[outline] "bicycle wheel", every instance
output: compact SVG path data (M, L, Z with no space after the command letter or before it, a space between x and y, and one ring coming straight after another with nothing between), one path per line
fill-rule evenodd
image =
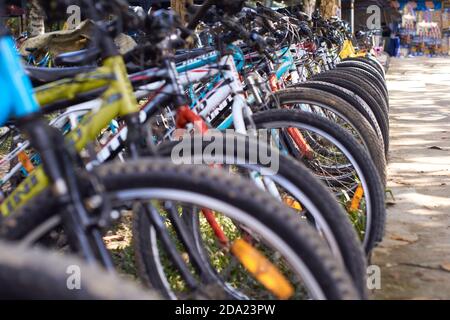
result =
M373 76L376 82L380 89L381 90L386 90L387 88L386 82L383 76L377 69L370 65L366 63L359 61L342 61L336 65L337 68L341 68L339 67L346 68L354 68L365 71L369 74Z
M380 175L383 185L386 185L386 161L384 153L384 148L382 139L378 138L375 132L368 121L350 105L345 101L338 97L327 92L311 88L305 88L300 87L292 89L281 90L273 94L272 106L280 108L298 109L319 114L319 115L324 116L343 127L353 135L368 151Z
M3 150L4 154L2 161L7 161L7 162L2 164L2 170L3 168L6 176L9 173L18 165L19 161L17 157L11 158L12 152L16 149L18 145L18 141L17 141L19 137L15 129L11 128L7 128L1 138L0 145L0 150ZM23 177L19 169L15 174L11 175L7 178L3 177L2 186L1 191L6 195L10 193L19 184ZM10 159L9 161L6 160Z
M353 92L367 103L374 114L378 114L380 119L387 119L385 120L380 120L385 123L388 122L388 111L383 108L377 101L374 97L361 87L357 86L353 81L346 78L344 76L339 79L329 74L328 75L322 74L319 78L319 76L313 78L313 81L318 81L330 83L344 88L348 90ZM388 151L388 146L384 145L383 147L385 151L385 156L387 159ZM384 138L383 141L384 144ZM389 145L389 139L388 142Z
M150 270L147 261L140 259L139 250L152 250L151 246L142 246L148 238L135 239L137 247L137 263L144 283L156 285L149 279L157 274L166 278L165 272L175 267L183 268L184 297L197 298L251 297L282 298L351 299L359 298L352 282L341 264L337 263L326 246L311 227L298 221L294 213L247 182L219 171L197 166L180 166L169 163L165 160L152 159L102 165L94 170L105 186L112 208L129 212L131 207L138 217L144 210L155 232L150 233L165 244L170 240L169 246L175 251L169 260L162 260L158 270ZM214 268L215 274L209 272L215 260L205 264L204 260L198 260L192 246L191 234L179 222L177 217L178 209L184 206L191 208L207 208L240 226L238 231L245 230L246 240L241 237L233 239L232 245L227 252L235 253L230 259L240 265L240 274L253 284L250 291L244 291L248 288L239 288L240 281L232 289L225 285L230 282ZM8 239L22 239L39 229L43 235L49 231L42 228L52 216L50 191L47 189L1 223L1 235ZM184 260L180 252L180 243L173 239L165 223L169 214L185 241L183 247L190 255L188 261ZM250 263L249 256L258 257L260 262L269 267L270 275L281 281L276 283L270 282L271 277L262 279ZM266 251L257 250L248 242L252 240ZM168 283L174 287L180 282ZM155 287L165 294L164 288ZM196 268L204 272L195 274Z
M78 258L36 248L32 249L12 244L0 243L0 299L33 299L42 300L53 299L100 300L154 300L163 298L154 292L144 291L131 282L121 279L116 275L109 273L97 266L87 264ZM71 290L70 273L79 271L79 286Z
M255 163L251 150L262 150L261 140L252 139L246 136L227 133L222 142L222 147L216 149L222 153L218 158L217 154L211 155L207 152L214 144L213 137L220 138L221 134L209 133L202 137L194 136L188 138L194 163L214 164L216 159L225 159L224 163L230 164L229 171L252 178L257 177L263 177L255 182L264 184L267 193L273 196L295 210L300 220L305 217L317 228L337 259L343 262L361 295L365 296L366 288L365 263L364 255L358 242L356 234L352 229L346 215L330 194L301 164L286 156L279 155L279 164L276 172L267 173L269 169L267 164ZM158 147L157 155L169 157L181 141L164 143ZM196 215L191 215L190 223L193 229L198 222ZM137 237L142 232L138 227L133 232ZM233 145L244 146L242 153ZM202 242L197 243L199 248L203 247ZM274 193L271 184L277 189ZM144 228L144 232L148 229Z
M356 57L352 58L347 58L341 61L357 61L368 64L369 65L377 69L380 74L382 75L383 79L385 79L385 71L382 65L374 58L366 57L367 58L359 57Z
M349 63L338 64L336 69L341 70L350 71L357 76L359 76L364 79L375 85L377 89L381 92L386 103L389 109L389 97L388 92L385 81L379 76L374 75L374 74L367 70L367 66L363 64L359 64L358 66L354 66L355 62L347 62Z
M365 99L366 101L366 96L372 97L377 103L380 108L387 114L389 110L385 99L383 95L377 87L363 78L356 76L349 71L344 69L335 69L316 75L311 79L316 80L325 80L331 82L335 84L340 85L341 80L351 80L353 89L351 88L346 88L353 91ZM365 94L360 92L365 90Z
M308 81L297 85L294 87L307 87L329 92L343 99L356 108L369 122L379 138L383 139L383 143L385 147L385 153L388 153L389 143L389 121L386 115L378 108L370 108L368 104L363 99L353 92L343 87L326 82L320 81Z
M271 110L255 114L253 118L257 127L272 131L276 129L282 134L289 128L297 128L309 143L312 149L312 156L297 158L314 173L316 177L326 184L335 195L347 213L359 235L365 250L368 255L383 237L386 211L385 210L383 185L373 162L359 143L345 130L324 118L311 113L294 110ZM358 189L363 192L361 199L357 193ZM326 154L322 152L321 147L327 148ZM289 135L284 134L284 138L291 139Z

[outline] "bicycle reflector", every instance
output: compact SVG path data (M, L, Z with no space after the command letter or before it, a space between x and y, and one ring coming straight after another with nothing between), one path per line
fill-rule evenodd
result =
M302 211L303 209L300 203L301 202L296 201L296 200L289 196L284 196L283 199L283 203L297 211Z
M231 246L231 252L256 279L268 290L279 299L289 299L294 293L294 288L278 269L265 257L246 241L242 239L236 239Z
M360 205L360 203L364 194L364 190L361 184L360 183L355 191L353 198L351 202L350 209L351 212L357 211Z

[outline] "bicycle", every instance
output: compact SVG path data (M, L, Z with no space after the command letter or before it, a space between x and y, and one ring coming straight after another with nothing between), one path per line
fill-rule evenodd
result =
M115 171L116 175L121 171L125 169L124 165L113 164L106 166L100 166L98 170L98 174L102 177L102 182L105 182L106 186L109 183L110 188L114 186L114 185L122 187L125 185L133 185L132 181L134 181L135 186L140 184L142 186L143 183L147 183L147 187L152 183L150 177L153 177L153 181L159 185L155 190L161 187L160 180L160 175L158 175L157 172L160 174L162 169L166 168L164 175L168 184L171 185L171 188L181 188L180 185L181 178L180 177L184 171L180 168L176 169L176 167L168 165L164 162L160 162L156 161L153 167L149 164L143 165L143 161L136 161L128 164L128 172L126 169L124 174L122 171L122 179L119 174L116 178L114 174L110 174ZM64 188L68 186L64 182L63 177L66 176L59 173L56 166L49 166L48 158L53 159L55 158L58 159L57 155L61 154L67 156L62 148L64 144L61 138L57 138L57 135L53 136L49 136L53 139L38 139L42 138L42 134L47 134L54 131L46 130L39 131L44 127L42 123L35 120L32 126L30 125L31 121L27 124L26 128L28 132L36 133L37 131L41 135L30 135L32 139L31 142L39 152L42 158L45 169L51 173L50 177L52 177L49 181L55 181L56 190L61 194L64 195ZM347 288L343 291L344 286L342 281L341 285L335 286L332 288L328 287L324 287L325 282L321 282L321 285L317 286L318 282L313 279L309 278L308 281L309 281L308 286L309 288L313 288L313 292L319 297L321 296L320 292L324 289L329 290L327 295L337 294L338 297L341 293L348 292L345 294L351 295L351 291L346 291L350 288ZM83 223L73 223L72 227L75 227L76 234L80 243L81 250L84 254L88 261L92 261L95 260L94 255L90 249L88 243L83 240L87 240L82 230L78 229ZM203 192L216 194L216 197L218 197L217 192L222 193L224 192L211 188L211 184L206 182L208 180L207 178L201 179L200 178L193 184L191 180L189 188L194 188L195 185L202 190L204 190L199 193ZM230 198L225 195L221 195L225 197L226 201L224 202L222 197L222 203L228 203L229 206L233 202L237 207L241 207L241 210L240 210L236 210L240 212L240 216L233 215L231 211L227 213L232 216L237 221L242 220L244 216L249 218L250 216L244 212L242 210L247 211L242 206L244 205L241 201L239 205L236 198ZM90 236L93 236L93 242L97 244L98 249L101 254L102 260L106 264L108 268L112 266L106 262L107 260L105 253L100 244L101 240L98 230L94 228L94 230L89 230ZM38 177L36 186L37 185L43 186L47 181L46 177L41 180L39 178L44 177L39 172L43 173L42 168L38 168L34 171L33 171L25 181L29 180L27 181L33 181L33 177ZM33 221L29 220L20 220L20 218L23 218L20 213L16 211L14 220L11 215L11 219L9 222L15 221L17 224L17 226L24 227L27 223L28 225L39 222L34 219ZM205 170L200 169L202 168L198 168L194 169L192 167L190 172L189 170L189 177L191 177L191 174L202 176L204 174L205 177L209 176L211 179L211 175L206 174L211 171ZM120 69L121 64L119 59L116 60L112 59L108 60L110 61L114 60L116 64L115 69L116 73L115 75L120 79L124 78L123 77L120 71L124 71ZM272 219L273 219L274 213L279 211L275 207L278 207L283 211L287 209L282 209L281 205L270 200L269 203L274 202L272 203L276 206L271 208ZM56 163L65 167L63 167L66 172L71 172L71 168L67 168L67 164L71 163L71 161L64 161L61 163ZM78 210L85 211L83 209L85 204L79 202L80 199L78 197L78 201L75 201L76 206ZM314 243L311 242L307 242L301 245L304 246L301 251L298 247L296 251L298 253L303 250L309 251L309 249L305 249L310 245ZM10 204L8 209L13 209L19 204L20 200L16 202L6 201ZM174 170L175 170L177 178L172 180L168 179L167 180L167 176L171 171L173 175ZM283 245L279 249L283 251L287 248L292 247L292 244L287 243L284 241ZM257 200L264 202L264 206L269 204L257 195L262 193L258 192L251 195L259 199ZM262 207L260 202L257 206L261 216L263 216L262 212L265 210L263 206ZM198 263L197 267L203 271L205 276L208 274L208 270L205 270L205 266L201 267ZM268 232L273 234L273 229L272 231L263 229L259 229L259 233L266 234ZM293 229L291 232L286 232L294 236L295 239L301 236L297 232L292 233ZM8 223L2 223L2 229L6 229L12 225ZM186 277L191 283L192 289L196 289L192 282L193 279L186 275ZM283 219L277 219L271 222L279 225ZM228 180L220 174L215 172L215 173L219 179ZM73 183L75 182L71 179L69 179L68 184L70 187L74 187ZM46 191L39 196L45 195L43 196L49 195L50 189L46 189ZM236 187L240 182L237 180L233 179L233 183ZM318 262L327 255L326 254L320 258L316 257L318 258L317 262L320 264L324 264L322 262ZM75 143L75 147L81 146L84 141ZM33 200L34 204L39 204L35 201L39 198L42 199L42 197L35 197ZM129 93L126 87L122 87L124 93ZM51 151L55 151L54 148L55 145L59 147L55 155L55 153ZM25 183L18 187L18 189L14 192L20 191L22 186L27 184ZM216 180L216 186L220 186L223 184ZM41 203L40 205L48 207L48 197L47 200L47 204ZM144 172L145 174L146 182L143 181L142 176ZM245 206L251 205L247 198ZM38 111L35 102L33 111ZM72 209L70 205L66 206L69 212ZM108 109L111 113L113 108L113 107L110 105ZM34 218L39 218L39 219L43 218L41 213L41 216L37 217L39 216L35 215ZM129 136L130 136L132 128L130 125L129 130ZM141 176L140 177L135 175L136 172L139 172ZM88 222L90 225L94 222L85 220L84 222ZM180 262L175 258L178 256L174 256L173 261ZM44 143L44 147L43 149L41 144L39 146L39 142ZM67 218L76 218L76 214L71 217L64 217ZM322 267L318 266L318 269L314 272L318 272ZM195 253L191 252L192 257L195 258ZM121 181L126 181L129 183L122 184ZM258 224L254 224L255 228L258 229ZM223 290L223 284L218 286ZM54 95L59 98L63 95ZM53 146L48 144L48 142L52 142ZM202 198L200 194L196 199ZM114 107L118 107L117 104L113 104ZM32 194L37 191L34 190L30 193ZM151 211L147 214L151 217ZM102 219L100 225L105 222ZM131 145L131 150L138 148L134 148ZM46 98L47 96L50 102L51 100L47 94ZM248 188L247 184L243 189ZM113 179L108 181L108 177ZM89 188L83 188L83 190L87 190ZM152 208L147 206L147 210ZM171 218L176 219L176 215ZM254 216L253 219L247 221L254 221ZM209 278L210 282L214 279ZM106 47L106 49L111 49L110 47ZM297 260L297 266L300 266ZM44 141L46 141L47 145L45 145ZM173 183L177 183L176 187ZM21 209L25 209L22 205ZM71 228L67 228L68 232ZM299 244L295 240L294 243ZM335 273L332 277L336 277ZM202 186L202 181L205 183ZM106 215L99 215L104 217ZM76 196L74 193L71 195ZM300 271L301 268L296 270ZM79 134L82 131L78 131ZM69 160L66 157L65 160ZM246 184L244 182L242 186ZM256 192L253 189L252 192ZM24 213L27 211L21 211ZM35 211L36 214L39 211ZM253 224L251 224L251 225L253 229ZM319 245L319 242L315 243ZM144 170L142 173L142 168ZM231 181L226 181L229 183ZM224 210L219 210L223 212ZM160 233L162 235L165 233ZM292 243L292 238L290 242ZM108 57L108 54L105 55ZM25 224L24 221L27 221ZM320 253L324 254L325 252ZM87 124L90 122L86 122ZM40 151L44 150L44 152ZM14 193L17 195L18 193ZM179 198L176 200L180 200ZM48 213L46 212L44 215ZM155 223L158 221L154 221ZM291 259L293 258L291 255ZM210 276L212 276L210 272ZM70 176L67 177L70 178ZM155 188L155 186L152 187ZM249 194L246 195L249 196ZM314 238L314 236L311 237ZM225 210L226 211L230 210Z
M93 265L88 265L77 257L55 253L35 248L31 249L12 244L0 243L0 300L22 300L26 299L35 300L156 300L163 299L156 292L146 291L134 284L124 280L113 274L107 273L100 267ZM68 271L79 272L80 278L72 283L68 282L70 275ZM80 288L71 291L71 286Z

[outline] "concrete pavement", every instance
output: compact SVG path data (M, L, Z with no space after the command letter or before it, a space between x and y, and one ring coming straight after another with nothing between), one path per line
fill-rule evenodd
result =
M381 290L373 291L373 298L380 299L450 299L450 58L417 58L392 59L387 78L390 95L390 122L391 134L388 173L388 187L393 193L395 201L388 196L388 207L387 230L384 241L374 253L372 263L380 266L382 275Z

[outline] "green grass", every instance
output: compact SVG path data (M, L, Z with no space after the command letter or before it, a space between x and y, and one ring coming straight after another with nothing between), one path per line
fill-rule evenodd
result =
M132 219L131 215L125 215L118 224L116 224L112 230L108 232L104 239L106 246L109 250L119 273L131 276L137 280L138 276L134 258L134 250L132 242Z

